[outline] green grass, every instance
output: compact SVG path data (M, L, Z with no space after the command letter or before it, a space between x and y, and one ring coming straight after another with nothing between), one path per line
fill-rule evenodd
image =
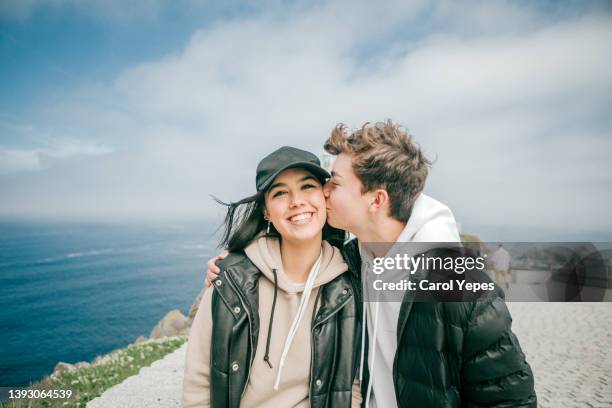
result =
M142 367L148 366L181 346L186 340L185 336L156 340L151 340L138 344L133 344L123 349L117 350L98 359L95 364L58 375L52 375L31 386L32 389L45 390L72 390L72 397L68 399L38 399L14 401L1 403L0 407L85 407L87 402L95 398L111 387L121 382L128 377L137 374Z

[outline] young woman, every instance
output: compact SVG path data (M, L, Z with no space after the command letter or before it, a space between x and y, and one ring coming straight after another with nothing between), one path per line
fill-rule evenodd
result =
M231 253L218 264L222 271L204 295L191 329L188 345L184 382L183 403L185 407L358 407L362 403L357 374L360 327L356 283L338 249L327 241L342 244L343 233L326 225L326 209L322 186L329 174L323 169L315 155L295 148L282 147L259 162L256 177L257 194L229 205L225 223L225 233L222 243Z

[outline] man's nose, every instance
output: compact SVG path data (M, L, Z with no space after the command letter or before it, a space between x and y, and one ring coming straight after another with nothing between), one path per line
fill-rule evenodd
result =
M324 196L326 199L329 198L331 188L329 179L323 186L323 190Z

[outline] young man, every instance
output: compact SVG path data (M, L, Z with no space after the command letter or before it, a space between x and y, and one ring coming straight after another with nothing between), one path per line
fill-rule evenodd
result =
M368 302L363 305L368 335L367 372L361 383L365 407L404 407L537 407L532 372L511 329L511 318L502 298L496 292L476 302L381 302ZM325 187L329 224L352 232L358 238L347 243L344 249L345 258L352 264L374 257L359 243L432 242L460 242L453 214L446 206L422 193L430 164L408 134L398 126L389 121L365 126L351 133L341 125L335 128L324 146L327 152L337 156L331 173L332 177Z
M537 407L532 372L511 329L511 318L502 297L496 291L476 302L414 302L407 298L400 302L365 302L363 311L367 336L363 342L365 348L362 352L362 390L364 407L390 408L397 407ZM346 261L356 270L376 256L360 243L437 243L445 242L456 243L460 240L453 214L446 206L422 193L430 164L408 134L398 126L389 121L365 126L351 133L342 125L335 128L324 146L326 151L336 156L330 179L324 190L327 199L328 223L337 228L345 229L357 237L346 244L343 251ZM209 263L209 273L218 273L214 258Z

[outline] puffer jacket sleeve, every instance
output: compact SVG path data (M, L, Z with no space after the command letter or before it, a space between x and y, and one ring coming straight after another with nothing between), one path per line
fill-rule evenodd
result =
M461 370L462 396L465 406L474 408L481 407L511 408L537 406L533 375L530 367L515 335L511 330L512 319L504 301L498 294L492 294L486 299L482 299L475 303L470 315L465 333L463 347L463 361Z

